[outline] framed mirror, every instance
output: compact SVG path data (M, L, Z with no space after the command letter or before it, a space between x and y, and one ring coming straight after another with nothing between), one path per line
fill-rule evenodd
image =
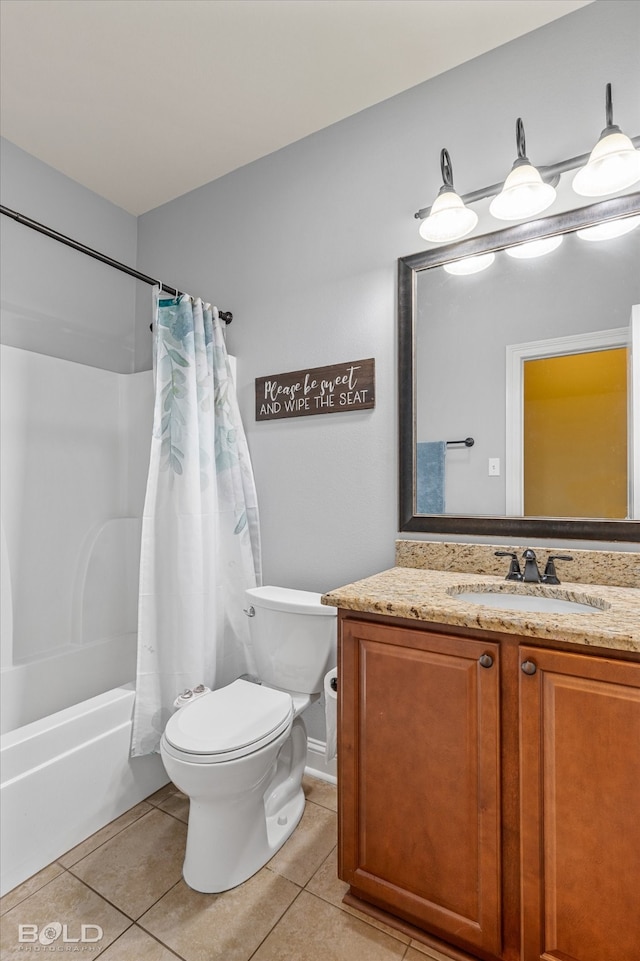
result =
M640 337L640 227L640 193L634 193L407 256L398 260L399 362L399 525L401 531L640 542L640 343L632 354L633 330ZM554 248L543 256L519 256L535 252L534 242L543 242ZM490 264L482 271L460 274L460 269L479 266L481 256ZM620 228L628 231L606 240L597 235Z

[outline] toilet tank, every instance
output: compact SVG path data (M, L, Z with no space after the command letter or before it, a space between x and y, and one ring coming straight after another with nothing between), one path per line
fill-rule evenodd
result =
M320 604L321 594L271 586L247 589L246 597L252 647L259 677L264 683L287 691L308 694L322 692L325 673L335 667L337 660L337 609Z

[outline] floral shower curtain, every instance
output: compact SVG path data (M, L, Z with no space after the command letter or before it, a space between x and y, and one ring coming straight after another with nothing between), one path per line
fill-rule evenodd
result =
M243 613L245 588L261 584L261 557L257 501L251 465L217 309L185 295L178 299L163 299L156 288L154 338L155 401L150 464L143 518L140 571L137 679L132 756L158 752L161 734L173 709L174 699L184 690L202 683L211 688L227 683L245 671L255 670L248 642L247 618Z

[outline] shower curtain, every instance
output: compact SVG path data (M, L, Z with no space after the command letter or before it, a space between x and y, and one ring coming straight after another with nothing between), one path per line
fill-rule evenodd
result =
M178 299L161 299L160 288L154 290L154 353L155 401L150 463L143 518L140 570L137 677L132 756L158 752L161 735L179 694L202 683L212 688L255 668L249 646L244 589L261 584L261 556L257 500L250 460L217 309L185 295Z

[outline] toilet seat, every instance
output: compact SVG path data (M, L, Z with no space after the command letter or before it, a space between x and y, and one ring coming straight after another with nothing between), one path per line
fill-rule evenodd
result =
M164 749L174 756L187 759L196 763L219 763L240 758L253 753L273 741L290 728L293 718L293 703L289 694L239 679L224 687L204 695L176 712L168 721L163 737Z

